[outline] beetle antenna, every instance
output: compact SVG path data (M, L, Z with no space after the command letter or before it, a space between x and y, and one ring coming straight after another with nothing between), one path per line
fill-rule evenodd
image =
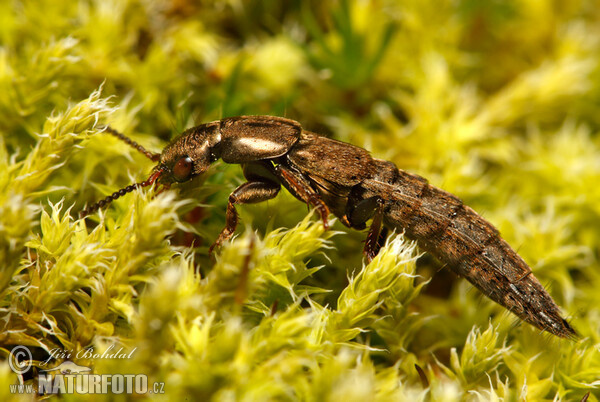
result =
M93 204L79 213L79 217L83 218L91 214L115 200L126 194L131 192L136 189L144 187L150 186L155 183L160 176L163 172L163 169L158 169L145 181L129 185L117 191L103 199Z
M147 150L141 145L126 136L118 131L109 126L104 126L105 132L109 133L123 141L137 150L143 154L151 160L157 162L160 158L160 154L151 152Z

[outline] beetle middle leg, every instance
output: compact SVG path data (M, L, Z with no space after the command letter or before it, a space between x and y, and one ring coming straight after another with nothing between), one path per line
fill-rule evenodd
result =
M297 198L317 209L323 222L324 229L327 230L329 227L328 221L329 209L317 192L313 189L305 178L299 173L283 165L279 165L274 168L274 172L285 187Z

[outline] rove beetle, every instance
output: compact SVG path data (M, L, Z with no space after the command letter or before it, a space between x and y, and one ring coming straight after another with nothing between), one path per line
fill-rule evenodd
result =
M226 225L210 249L214 249L232 236L239 222L235 204L258 203L274 198L282 185L294 196L317 210L327 230L329 211L336 215L345 226L361 230L366 228L366 221L372 220L363 252L370 261L378 252L387 229L404 231L407 237L416 240L419 246L433 255L459 275L465 277L484 294L535 327L561 337L572 338L577 335L568 322L561 317L558 307L524 261L500 236L498 230L455 196L428 184L426 179L399 169L391 162L372 158L367 150L304 130L298 122L285 118L270 116L239 116L212 122L186 130L159 154L153 154L109 126L106 131L116 136L158 163L147 180L123 188L81 212L81 217L86 216L121 196L139 187L149 186L155 183L168 187L173 183L185 182L205 172L211 163L219 159L231 164L241 164L247 181L235 189L229 197L226 215Z

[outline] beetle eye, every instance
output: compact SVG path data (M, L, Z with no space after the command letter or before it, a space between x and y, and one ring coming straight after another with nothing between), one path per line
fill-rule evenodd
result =
M191 177L193 163L192 159L188 156L179 159L174 166L172 171L174 177L177 181L182 182L187 180Z

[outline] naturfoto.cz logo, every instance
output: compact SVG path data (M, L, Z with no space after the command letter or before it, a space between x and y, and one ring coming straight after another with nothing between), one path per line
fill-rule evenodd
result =
M44 370L40 370L38 377L38 387L37 391L38 395L61 394L149 394L164 394L164 382L152 382L150 389L147 375L143 374L93 374L90 367L79 365L66 359L58 366ZM8 362L12 371L19 375L20 384L10 384L10 392L14 394L32 394L36 392L32 384L23 384L21 376L30 369L32 364L32 358L29 349L24 346L16 346L10 353Z

